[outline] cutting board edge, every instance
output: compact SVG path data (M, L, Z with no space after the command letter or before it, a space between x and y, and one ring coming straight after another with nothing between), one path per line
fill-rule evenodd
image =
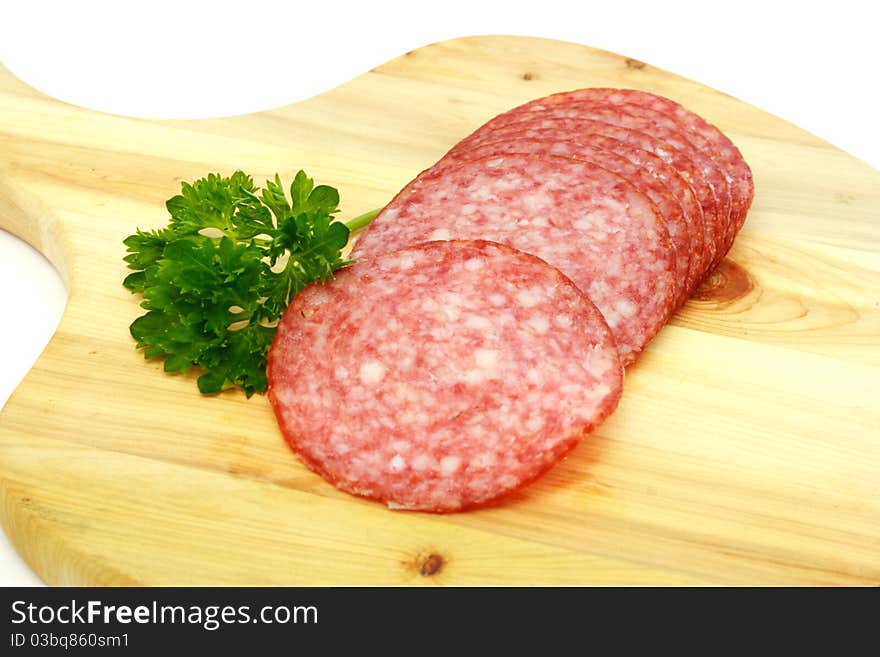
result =
M82 548L82 536L75 540L64 536L65 523L53 521L53 503L44 504L40 495L52 496L30 483L4 475L0 459L0 526L20 556L44 582L51 586L215 586L222 579L189 578L185 580L162 577L154 580L108 565ZM670 586L726 586L727 580L680 568L663 568L644 560L609 554L600 550L579 549L505 532L492 534L487 528L458 523L453 515L412 512L391 512L396 516L411 518L416 525L440 521L449 548L466 548L475 537L485 539L495 537L509 553L511 546L542 553L543 558L562 557L587 562L591 566L571 574L573 586L631 586L635 585ZM316 503L323 505L342 504L348 511L364 506L372 514L389 512L382 504L357 498L337 499L320 494L289 488L269 480L236 475L240 487L264 491L275 489L304 498L314 496ZM108 455L115 461L167 464L200 477L221 478L225 474L221 470L186 462L171 462L126 452L114 452ZM44 449L53 444L76 455L93 453L101 448L59 438L39 437L37 449ZM348 586L335 579L323 581L291 579L279 572L275 586ZM399 581L399 573L388 571L382 575L370 574L373 586L410 586L414 584ZM458 575L455 586L484 586L495 578L477 579L470 575ZM3 438L17 438L0 426L0 457L4 452ZM117 513L112 504L101 510L105 521ZM415 584L429 586L439 583L427 578L419 578ZM466 538L459 546L451 537L463 534ZM611 566L611 580L603 567ZM364 585L362 581L350 585Z
M572 41L542 37L510 34L489 33L459 36L424 44L374 67L360 75L325 92L330 93L370 73L396 76L396 73L383 71L384 67L415 51L436 47L441 47L458 42L495 40L493 39L540 42L582 49L622 62L626 66L635 66L637 71L647 67L652 71L677 82L682 82L725 99L725 102L735 103L741 108L770 118L789 129L800 133L813 142L811 146L832 150L844 155L873 172L880 172L876 167L839 147L826 139L799 126L790 120L762 108L748 101L743 100L730 93L716 89L706 82L687 77L665 68L646 63L621 53ZM629 88L648 90L649 85L633 85ZM258 112L277 110L284 106L279 106ZM319 94L297 102L304 102L323 94ZM558 91L572 90L579 87L572 86Z
M10 491L10 483L0 472L0 526L19 556L44 583L50 586L113 586L135 586L141 584L138 580L124 573L112 565L96 562L70 541L66 541L57 527L28 508L33 496L16 495Z
M7 209L17 218L11 231L24 239L47 257L53 264L65 280L69 292L76 282L70 280L72 270L70 261L78 256L70 247L69 241L65 238L64 227L52 210L47 207L37 195L22 187L17 187L15 174L4 175L0 172L0 222L4 221ZM6 484L0 476L0 497L2 497L2 508L6 508L10 494L6 488ZM52 529L44 527L46 541L45 550L52 551ZM19 522L28 522L27 511L21 511ZM32 555L28 561L32 566L39 559ZM10 534L4 513L3 524L8 534ZM844 152L828 143L827 148L837 151ZM105 564L100 568L109 573L109 567ZM16 548L20 554L25 554L17 543ZM740 104L744 102L728 96ZM518 39L531 39L528 37L514 37ZM462 37L462 39L480 38L476 37ZM460 40L451 39L439 43ZM53 102L64 102L52 98ZM85 111L96 112L82 107ZM97 113L119 116L103 112ZM544 41L554 41L549 39L540 39ZM861 164L867 164L853 158ZM324 93L332 93L331 89ZM151 119L135 119L146 121ZM0 413L0 421L2 421L2 413ZM60 584L63 578L58 579ZM191 119L195 122L199 119ZM806 131L801 131L809 135Z
M73 261L77 256L68 242L64 225L50 207L22 183L0 163L0 229L4 230L28 244L48 260L60 277L69 295L73 284L71 277Z
M274 112L328 95L370 74L397 75L381 70L386 66L418 51L456 43L479 42L494 40L543 43L582 49L612 59L620 61L639 70L648 65L652 71L678 82L682 82L723 97L729 102L736 103L741 107L773 119L811 139L818 146L840 152L860 164L875 172L880 170L825 139L776 114L726 92L711 87L709 83L684 76L669 69L647 64L630 56L610 50L564 39L516 34L494 33L476 33L447 38L418 45L333 86L322 90L310 96L250 111L182 118L126 114L93 108L56 97L29 83L11 69L0 62L0 70L4 71L20 85L41 99L64 105L74 109L115 118L151 123L168 123L184 127L189 123L196 123L203 120L231 119ZM0 162L0 183L2 180L2 162ZM645 88L634 84L631 88Z

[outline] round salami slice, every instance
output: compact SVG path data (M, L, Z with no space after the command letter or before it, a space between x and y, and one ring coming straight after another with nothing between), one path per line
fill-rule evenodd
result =
M615 409L622 389L622 370L610 331L596 307L568 278L538 258L492 242L443 241L426 243L367 260L340 271L332 282L310 285L292 300L281 321L268 358L269 397L283 434L293 451L311 468L343 491L378 500L393 508L445 512L486 505L532 481L559 460Z
M620 176L594 164L556 156L512 155L469 160L455 167L422 174L399 193L374 221L369 230L355 245L352 254L355 258L372 256L425 241L449 239L484 239L503 243L541 258L565 273L600 309L614 334L624 365L631 364L675 309L673 276L674 254L665 224L651 201Z
M600 136L616 139L629 148L615 151L634 161L640 160L648 162L636 153L644 151L654 156L678 173L683 180L690 184L699 202L703 237L703 248L700 254L702 266L696 269L689 292L693 290L698 282L708 273L707 268L714 258L716 249L716 217L723 213L721 203L700 169L695 165L689 157L660 139L641 131L622 127L598 120L572 117L536 118L530 121L516 121L506 120L504 124L489 128L494 120L488 123L452 148L442 159L457 157L458 153L475 148L484 143L508 138L512 139L532 137L538 138L551 132L558 134ZM499 119L508 115L500 115Z
M623 177L654 203L665 222L675 252L674 281L674 295L676 308L684 299L687 291L688 275L692 253L697 251L692 249L689 228L682 207L669 191L665 183L646 169L635 164L623 156L595 145L580 135L572 136L557 133L553 136L548 135L544 138L503 138L498 141L485 142L442 159L433 169L438 171L445 167L457 166L461 162L496 155L527 154L538 155L552 155L591 162Z

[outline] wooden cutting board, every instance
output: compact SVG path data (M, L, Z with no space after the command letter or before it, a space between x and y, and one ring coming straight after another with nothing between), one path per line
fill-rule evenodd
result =
M578 45L529 38L481 37L446 41L408 53L322 96L269 112L214 120L148 121L101 114L49 99L0 70L0 226L24 238L48 256L68 283L70 298L57 333L0 415L0 506L4 529L27 562L50 584L534 585L595 584L880 584L880 173L800 129L732 98L637 61ZM628 371L624 397L615 415L547 476L499 507L447 516L400 512L342 494L303 467L284 445L265 398L232 392L201 398L191 376L169 376L134 349L127 326L140 312L137 299L124 290L123 238L137 228L165 224L164 200L178 191L180 181L242 167L260 181L278 171L288 178L298 167L341 190L344 220L383 204L411 178L486 119L523 101L556 91L585 86L635 87L670 96L713 121L736 142L755 172L754 208L727 261Z

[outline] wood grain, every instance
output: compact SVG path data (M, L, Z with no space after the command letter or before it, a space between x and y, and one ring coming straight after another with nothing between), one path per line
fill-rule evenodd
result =
M320 97L258 114L200 121L151 121L101 114L45 98L0 69L0 224L49 256L68 284L70 299L56 334L0 415L0 509L4 528L26 561L50 584L492 584L880 584L880 229L880 173L796 127L720 93L631 59L573 44L514 37L477 37L438 43L406 54ZM208 399L198 395L193 376L168 376L134 350L127 328L141 309L120 284L125 272L121 240L132 231L165 223L164 202L185 179L242 168L261 178L302 169L341 190L344 219L384 203L411 178L486 119L521 102L551 92L586 86L620 86L651 90L681 101L724 129L744 153L755 173L756 203L728 259L667 326L627 375L625 398L611 420L541 481L494 509L444 516L395 512L337 491L297 462L282 441L265 399L228 392Z

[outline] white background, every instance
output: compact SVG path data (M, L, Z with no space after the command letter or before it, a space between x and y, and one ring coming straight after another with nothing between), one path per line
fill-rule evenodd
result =
M85 107L136 116L191 117L249 112L285 104L319 93L410 49L442 39L475 34L502 33L549 37L582 43L626 55L704 83L781 116L880 168L880 131L876 120L880 63L873 3L844 0L828 3L727 0L723 2L641 1L564 2L555 0L488 2L449 0L343 2L339 0L275 3L262 1L167 3L87 2L32 1L6 5L0 23L0 62L42 92ZM0 230L0 404L4 403L49 339L64 309L65 290L49 263L23 243ZM0 535L0 585L28 585L41 583Z

